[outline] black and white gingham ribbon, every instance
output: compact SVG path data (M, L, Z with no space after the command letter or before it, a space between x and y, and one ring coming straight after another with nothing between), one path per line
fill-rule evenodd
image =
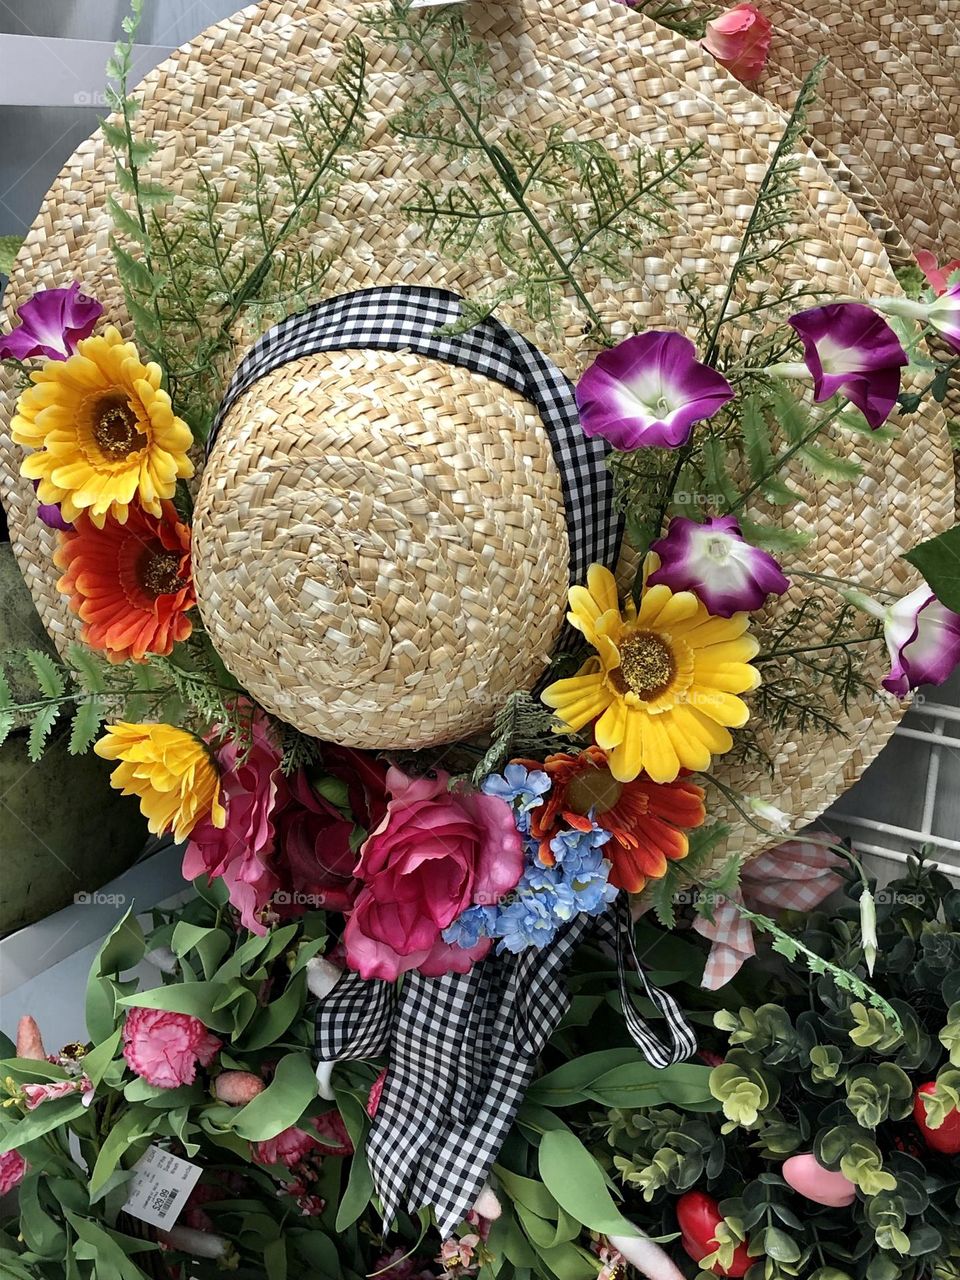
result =
M430 979L414 972L403 977L392 1027L385 1037L380 1024L372 1034L366 1023L372 1009L380 1013L394 988L385 982L361 982L355 974L346 974L318 1005L315 1046L320 1061L360 1059L389 1045L387 1077L365 1150L387 1230L399 1209L432 1208L442 1237L448 1236L463 1220L485 1182L533 1076L540 1053L570 1005L564 976L577 945L593 931L616 948L620 988L627 1028L645 1058L660 1069L682 1060L697 1050L694 1034L675 1001L648 982L636 954L628 902L623 894L601 920L582 914L575 917L548 947L512 955L490 955L465 974ZM635 1009L625 974L631 961L649 998L664 1016L669 1044L660 1039Z
M436 330L460 319L460 299L451 292L432 288L389 286L366 289L328 299L279 323L260 338L241 361L228 388L209 437L208 451L214 447L222 420L234 402L260 378L287 363L317 352L351 349L407 350L472 370L513 389L536 406L549 438L562 483L570 551L569 568L571 583L583 582L589 564L597 562L613 567L620 544L622 521L614 507L612 478L604 463L608 447L601 439L587 439L580 428L572 383L553 363L522 336L492 317L457 336L437 335Z
M563 977L578 943L598 926L595 918L578 914L545 949L501 956L492 954L465 974L429 979L416 972L405 975L400 986L347 973L318 1005L315 1046L321 1063L388 1055L388 1074L365 1150L387 1228L401 1209L431 1208L444 1238L458 1226L477 1197L515 1117L543 1047L570 1005ZM522 336L492 317L459 336L440 336L436 331L460 318L458 296L442 290L393 286L363 290L324 301L274 327L253 346L236 370L211 432L208 449L213 449L223 418L235 400L266 374L294 360L322 351L357 349L406 350L468 368L513 389L536 406L549 438L563 486L572 582L582 582L591 562L613 566L622 536L603 441L586 439L580 428L572 384L558 368ZM616 946L626 1024L644 1056L656 1066L666 1066L694 1052L695 1039L674 1001L646 983L635 952L627 907L600 921L601 936ZM672 1045L663 1045L636 1011L626 980L627 950L646 991L666 1019Z

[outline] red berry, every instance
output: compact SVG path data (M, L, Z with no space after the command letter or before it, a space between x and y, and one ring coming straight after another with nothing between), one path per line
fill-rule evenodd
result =
M686 1252L698 1264L719 1246L714 1232L722 1220L717 1203L712 1197L701 1192L692 1191L684 1194L677 1202L676 1211L677 1220L682 1234L681 1242ZM729 1277L742 1277L755 1260L748 1255L747 1246L744 1242L737 1247L731 1264L727 1269L715 1264L710 1268L714 1274Z
M916 1124L929 1148L944 1154L951 1155L960 1154L960 1110L954 1109L948 1113L942 1125L936 1128L930 1126L922 1096L932 1094L936 1088L936 1082L931 1081L919 1086L915 1092L913 1113Z

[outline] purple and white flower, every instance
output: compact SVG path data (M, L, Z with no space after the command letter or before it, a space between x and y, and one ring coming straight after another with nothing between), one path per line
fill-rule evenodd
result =
M73 525L64 519L59 503L38 503L37 514L42 523L55 530L67 532L73 529ZM38 489L39 481L33 481L34 492Z
M37 357L63 361L75 353L77 342L91 335L104 309L99 302L81 293L79 283L75 282L70 287L39 291L16 310L21 323L8 334L0 336L0 359L26 360Z
M881 427L897 403L901 382L901 368L909 363L907 355L891 326L865 304L843 301L815 308L793 315L788 321L804 343L804 365L814 381L814 399L819 403L841 392L860 410L872 428ZM796 366L770 366L769 373L796 374Z
M782 595L789 587L789 581L772 555L746 542L735 516L709 517L703 524L681 515L671 519L666 536L653 543L651 550L659 556L660 565L648 578L649 585L666 585L674 591L692 591L714 616L730 617L736 612L757 610L769 594Z
M885 313L903 317L928 325L935 330L956 350L960 353L960 279L955 279L952 284L944 282L944 287L932 301L917 301L901 297L894 298L874 299L874 305ZM952 262L946 270L958 265Z
M589 437L602 436L618 450L630 451L643 447L676 447L687 443L695 423L709 418L735 395L723 375L696 360L696 347L688 338L677 332L653 330L630 338L599 355L577 383L576 396L583 432Z
M960 615L943 605L925 583L906 596L885 607L859 591L849 590L843 593L853 604L883 621L884 637L891 660L891 672L882 682L883 687L896 696L902 698L922 684L942 685L960 662Z

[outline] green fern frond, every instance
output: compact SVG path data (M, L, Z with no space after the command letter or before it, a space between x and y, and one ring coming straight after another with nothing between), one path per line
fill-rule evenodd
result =
M61 698L65 694L66 684L64 671L50 655L42 651L34 649L29 649L24 652L24 656L30 667L44 696L53 699Z
M657 918L665 928L672 929L676 924L676 909L675 898L682 891L700 882L711 862L717 847L729 834L730 827L721 823L712 823L690 832L688 855L681 860L670 862L664 876L651 884L648 888L649 899Z
M98 736L99 730L107 715L107 711L101 699L96 696L92 696L78 705L71 728L68 750L71 755L80 755L87 751Z
M59 716L62 709L61 705L56 704L46 706L37 711L32 721L28 739L28 756L32 763L36 763L41 759L50 734Z

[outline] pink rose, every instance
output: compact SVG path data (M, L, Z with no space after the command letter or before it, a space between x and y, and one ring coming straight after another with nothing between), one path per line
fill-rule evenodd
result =
M772 26L768 19L750 3L741 3L706 22L706 33L702 42L704 48L709 52L738 79L744 82L756 80L762 72L768 56L772 38Z
M84 1105L88 1105L93 1096L94 1090L91 1081L85 1075L78 1078L47 1082L42 1084L28 1084L23 1087L22 1091L27 1110L31 1111L46 1101L58 1099L78 1092L83 1094Z
M261 1164L268 1165L282 1164L291 1169L299 1164L314 1151L320 1150L322 1155L322 1145L312 1134L297 1126L290 1126L272 1139L251 1143L251 1153L253 1160ZM316 1125L315 1119L312 1123Z
M279 822L285 881L292 891L292 896L307 895L316 899L317 905L331 911L344 911L350 907L359 888L353 874L357 859L350 842L356 825L351 818L346 818L337 808L314 791L305 772L301 769L290 781L291 802L284 811Z
M281 753L269 738L267 717L258 712L254 715L250 748L245 755L243 745L231 740L218 751L217 759L221 775L221 799L226 810L226 825L220 830L207 818L195 825L181 868L186 879L193 880L205 873L211 879L221 877L228 889L230 903L240 911L243 926L262 936L267 931L256 916L268 903L281 882L276 865L276 841L275 812L285 804L288 790L280 768Z
M515 887L523 871L522 843L510 807L501 799L473 791L448 791L449 774L441 772L415 779L392 767L387 774L387 789L391 797L384 820L362 845L356 875L364 883L344 932L348 964L365 978L393 979L414 968L429 976L466 971L490 949L491 939L483 939L470 950L444 943L441 933L470 904L493 904Z
M0 1196L5 1196L22 1182L26 1172L27 1166L22 1156L15 1149L0 1155Z
M198 1018L185 1014L141 1007L129 1009L123 1029L123 1055L132 1070L156 1087L171 1088L194 1082L197 1063L208 1068L223 1042L210 1033Z

